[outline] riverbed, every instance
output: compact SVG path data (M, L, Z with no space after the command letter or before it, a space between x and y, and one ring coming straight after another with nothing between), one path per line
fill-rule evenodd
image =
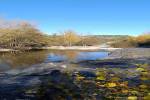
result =
M143 54L138 50L137 54L139 54L136 58L131 56L121 57L115 57L114 54L119 51L116 51L113 53L106 51L92 51L66 50L68 51L56 50L52 51L46 50L41 51L21 52L20 53L16 52L10 53L1 53L0 58L0 64L1 68L0 77L1 81L0 82L0 99L10 100L19 99L25 99L34 100L46 98L46 100L64 100L69 99L69 100L73 99L78 100L87 100L87 99L91 100L95 99L96 100L111 100L119 98L122 100L130 99L137 100L137 99L141 100L146 99L144 100L149 100L150 87L150 58L142 56L138 57Z

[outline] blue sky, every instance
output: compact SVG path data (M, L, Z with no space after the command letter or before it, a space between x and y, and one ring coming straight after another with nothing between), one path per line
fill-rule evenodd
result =
M150 31L150 0L0 0L0 17L2 17L8 19L15 19L26 20L38 23L38 27L44 32L48 33L48 34L65 30L70 29L74 30L80 33L89 34L101 34L105 35L110 34L125 34L136 35L140 34L144 32Z

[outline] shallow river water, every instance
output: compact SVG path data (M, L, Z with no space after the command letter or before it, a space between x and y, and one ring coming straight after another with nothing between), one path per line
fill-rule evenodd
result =
M49 51L44 50L42 51L34 51L18 53L17 52L13 53L0 53L0 71L5 71L16 68L22 68L31 66L35 64L43 63L47 63L51 62L55 63L60 62L64 62L68 63L72 62L76 62L88 60L95 60L102 59L108 56L108 52L100 51L57 51L47 50Z
M44 50L42 51L35 51L25 52L17 53L19 52L9 53L0 53L0 100L27 100L25 99L32 100L150 100L150 65L149 60L137 59L104 59L109 57L109 52L101 51L74 51L72 50L68 51Z

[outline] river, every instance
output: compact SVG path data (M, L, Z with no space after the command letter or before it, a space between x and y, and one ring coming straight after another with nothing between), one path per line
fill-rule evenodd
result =
M0 95L0 99L4 100L19 100L17 99L41 100L48 98L50 98L45 100L106 100L113 100L120 97L120 100L149 100L150 92L150 65L149 58L129 59L121 59L123 58L115 59L104 59L110 56L109 52L103 51L87 51L65 50L43 50L41 51L19 52L4 53L0 53Z
M41 51L36 51L22 52L4 53L0 53L0 71L7 71L13 69L29 67L30 66L41 63L51 63L66 62L64 63L76 62L88 60L95 60L102 59L108 56L108 52L104 51L83 51L67 50L43 50Z

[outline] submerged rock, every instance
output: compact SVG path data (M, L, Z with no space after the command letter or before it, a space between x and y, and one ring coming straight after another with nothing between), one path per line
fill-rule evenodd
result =
M96 74L92 72L88 71L79 71L79 73L81 76L88 77L96 77Z

